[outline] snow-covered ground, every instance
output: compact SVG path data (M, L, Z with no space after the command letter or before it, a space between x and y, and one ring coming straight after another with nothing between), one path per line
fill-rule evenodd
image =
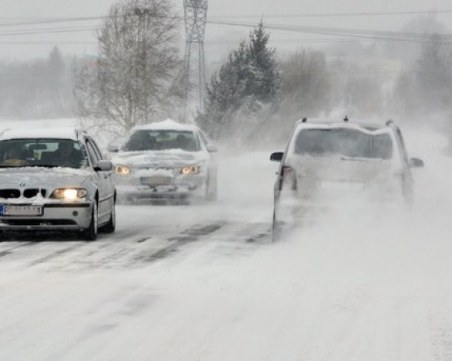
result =
M452 159L441 154L445 141L439 136L425 130L406 133L409 150L426 161L426 167L415 171L417 197L414 210L408 214L386 209L373 209L339 205L336 210L317 218L279 243L270 243L273 180L277 165L268 161L270 152L229 153L224 149L219 152L220 182L219 202L214 203L189 206L118 206L118 231L112 236L102 235L97 242L87 243L71 239L64 241L58 236L36 242L32 236L0 243L0 360L131 360L236 361L399 360L420 361L452 360L452 261L450 227Z

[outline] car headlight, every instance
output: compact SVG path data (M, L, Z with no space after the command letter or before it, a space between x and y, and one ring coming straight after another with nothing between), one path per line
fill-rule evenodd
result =
M127 176L130 175L131 171L129 167L125 165L116 165L114 169L116 174L123 176Z
M180 174L187 176L190 175L194 175L199 173L201 169L201 166L199 165L192 165L188 166L181 167Z
M82 188L59 188L55 190L51 194L50 198L63 200L68 201L77 201L85 199L85 198L87 194L87 190Z

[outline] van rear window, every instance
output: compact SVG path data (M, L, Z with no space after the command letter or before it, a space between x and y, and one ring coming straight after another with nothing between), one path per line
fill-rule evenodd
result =
M374 135L366 133L353 129L334 128L332 129L303 129L298 133L295 144L295 153L301 155L322 156L339 155L352 158L391 159L393 152L393 144L392 139L388 133Z

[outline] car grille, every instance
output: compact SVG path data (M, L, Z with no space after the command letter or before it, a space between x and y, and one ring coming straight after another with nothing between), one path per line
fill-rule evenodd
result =
M169 185L171 182L172 177L162 176L152 176L148 177L141 177L140 179L140 183L144 185L152 186Z
M147 166L137 167L138 170L153 171L160 171L158 170L167 171L174 171L174 168L168 167L163 167Z
M46 190L42 189L34 188L29 188L31 189L26 189L22 190L18 189L0 189L0 198L3 199L16 199L21 197L22 196L26 198L31 198L36 197L39 193L43 197L47 196L46 195Z

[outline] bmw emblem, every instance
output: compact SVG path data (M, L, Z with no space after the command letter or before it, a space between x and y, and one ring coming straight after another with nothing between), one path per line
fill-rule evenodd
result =
M22 182L18 185L21 187L25 187L26 185L26 183L24 182Z

